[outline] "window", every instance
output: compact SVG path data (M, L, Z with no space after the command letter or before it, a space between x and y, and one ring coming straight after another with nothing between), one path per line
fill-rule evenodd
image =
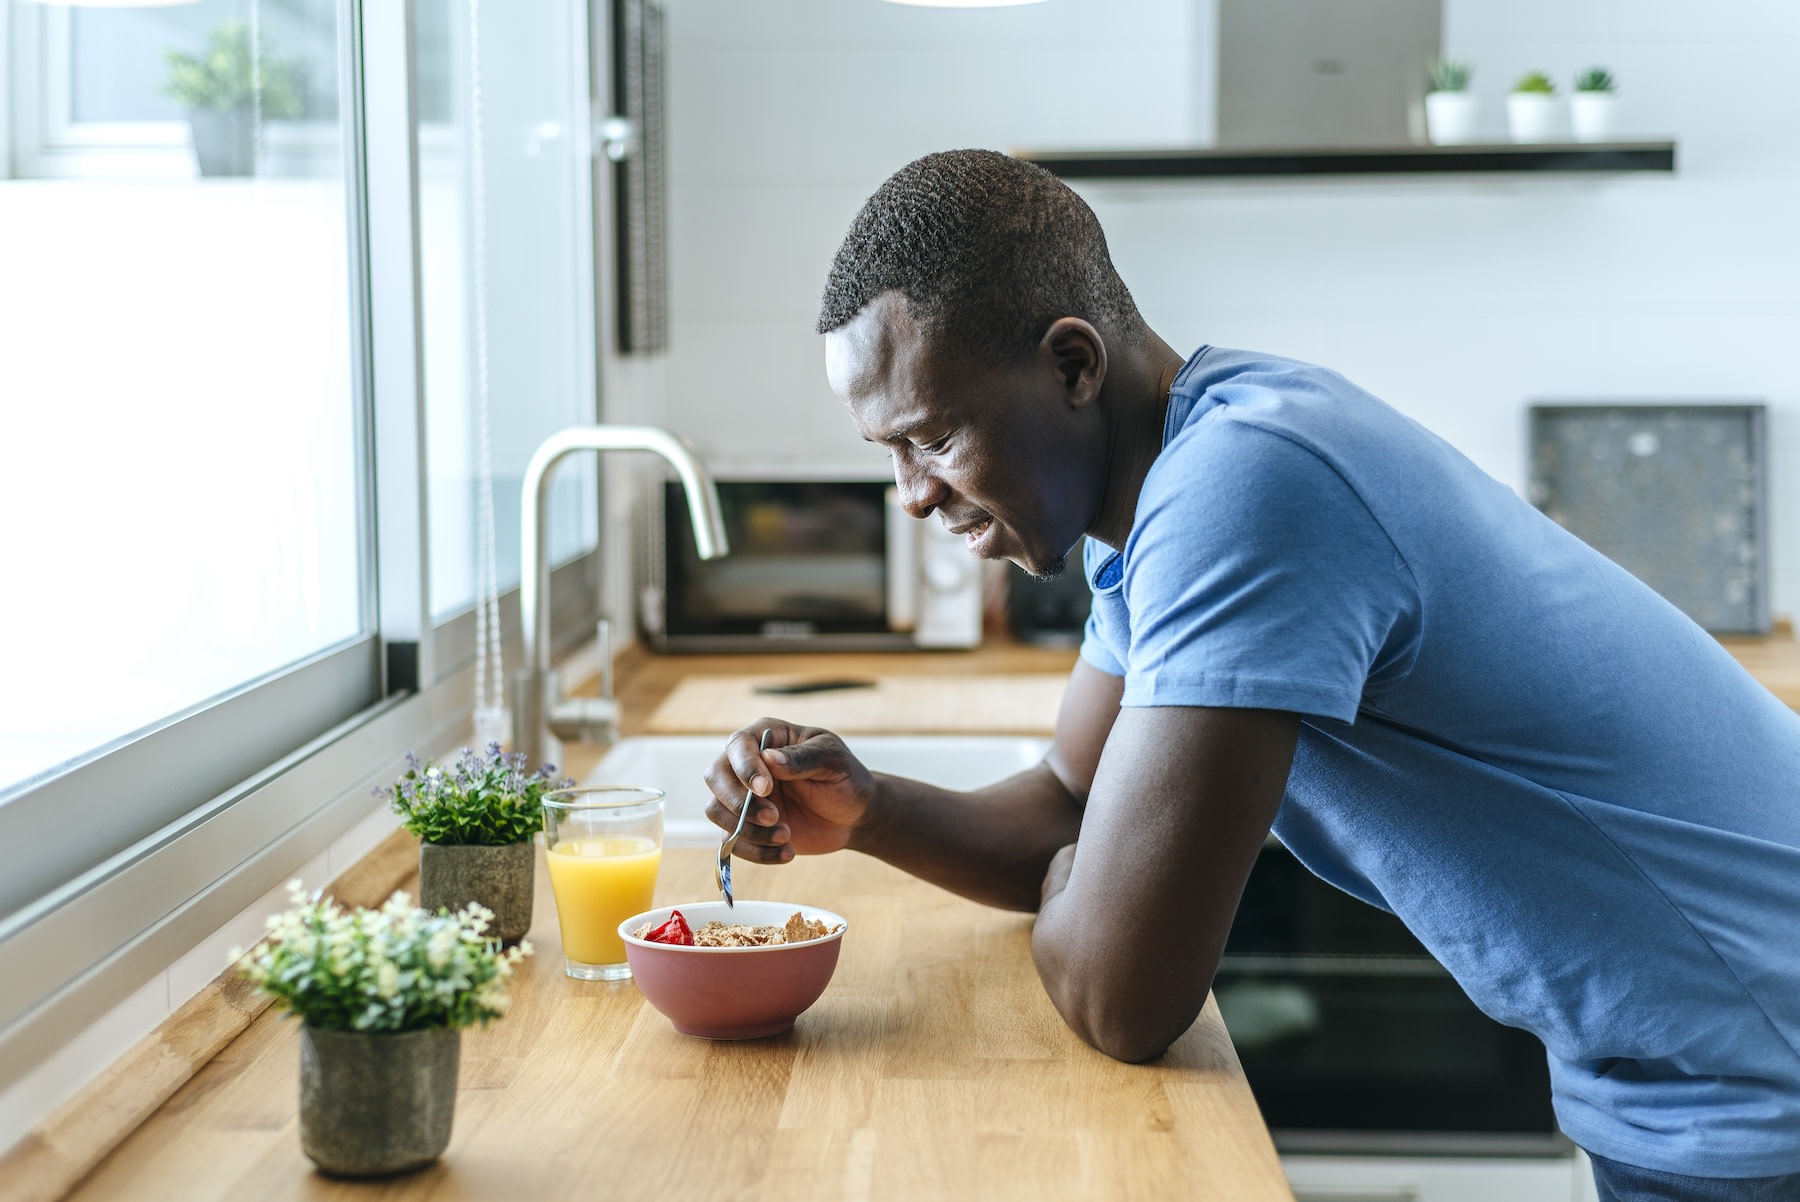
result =
M401 751L444 754L466 739L472 698L478 314L486 325L501 588L518 580L518 488L529 453L553 430L596 418L587 4L572 0L516 7L493 0L207 0L164 7L92 7L0 0L0 509L7 566L0 592L0 1088L131 991L147 965L165 964L370 813L369 784L390 777ZM559 571L549 601L564 636L594 612L598 500L592 463L560 470L550 525ZM474 52L483 64L483 157L470 155ZM473 220L476 165L486 172L488 221ZM474 250L484 245L488 301L478 309ZM506 599L505 632L517 664L516 608Z
M247 0L212 0L170 9L77 9L18 4L20 81L37 85L17 111L38 113L23 163L68 174L0 181L0 326L6 343L0 374L11 429L0 479L0 511L11 516L12 581L6 591L0 697L0 791L79 758L209 699L368 633L359 407L355 360L352 235L336 92L339 31L334 4L294 0L253 21ZM224 160L200 167L193 148L208 117L246 115L195 111L191 135L178 104L161 92L173 75L167 55L245 51L258 27L265 78L284 82L260 124L252 112L225 131ZM304 154L276 129L305 125ZM226 74L209 82L221 91L241 82Z
M430 523L430 609L437 622L471 607L476 595L481 437L477 400L485 367L491 413L505 416L490 423L497 575L501 589L512 589L520 580L519 493L529 454L551 432L595 420L592 368L591 217L584 206L586 157L569 153L582 92L573 76L567 13L556 5L483 9L479 41L472 47L468 0L418 0L415 39L419 83L420 239ZM585 457L567 461L557 470L547 522L553 562L566 562L598 545L597 463ZM479 62L485 219L479 222L474 203L473 72ZM479 306L474 282L478 268L486 275L488 302Z

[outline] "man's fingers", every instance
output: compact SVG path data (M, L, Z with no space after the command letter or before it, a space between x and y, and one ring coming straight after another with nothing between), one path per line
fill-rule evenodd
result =
M780 779L795 779L832 766L832 761L843 755L845 750L841 741L827 732L815 732L812 738L778 747L772 745L762 754L772 772Z
M731 768L737 775L740 789L746 788L760 796L765 796L772 790L773 784L757 744L763 727L759 724L739 732L728 741L726 756Z
M770 864L782 864L791 860L794 854L791 845L784 844L773 846L758 844L749 844L741 840L734 849L734 856L753 863Z
M776 807L765 802L755 801L753 810L739 839L739 847L748 843L777 845L786 844L792 837L787 825L776 820L779 816ZM708 805L705 812L707 819L727 833L736 828L738 815L736 810L715 797ZM768 821L759 824L757 809L766 810Z

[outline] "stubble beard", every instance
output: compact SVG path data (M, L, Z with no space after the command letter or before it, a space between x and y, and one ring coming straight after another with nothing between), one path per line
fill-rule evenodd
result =
M1062 576L1067 567L1067 554L1056 558L1041 569L1024 568L1027 574L1036 582L1046 584L1054 582Z

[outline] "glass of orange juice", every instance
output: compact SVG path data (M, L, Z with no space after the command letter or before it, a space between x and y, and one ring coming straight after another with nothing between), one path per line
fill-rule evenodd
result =
M616 927L633 915L651 909L663 838L663 792L652 788L618 785L593 785L546 792L542 798L548 868L558 916L567 975L584 980L624 980L632 975Z

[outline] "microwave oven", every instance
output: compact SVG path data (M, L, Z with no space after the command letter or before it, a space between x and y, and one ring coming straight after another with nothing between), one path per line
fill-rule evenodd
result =
M891 482L869 480L725 479L717 483L731 550L725 558L704 563L697 557L685 499L677 482L665 482L653 508L648 578L640 595L640 620L650 644L659 651L850 650L974 647L982 634L982 564L937 519L917 520L904 513Z

